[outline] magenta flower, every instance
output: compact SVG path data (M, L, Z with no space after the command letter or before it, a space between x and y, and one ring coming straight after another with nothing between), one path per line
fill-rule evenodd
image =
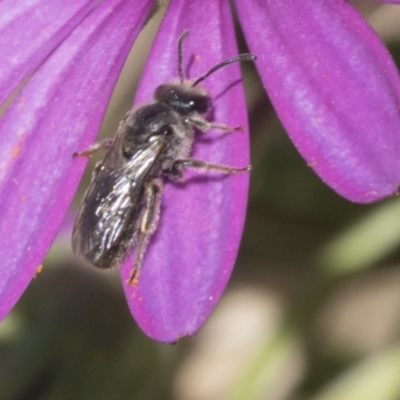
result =
M86 163L83 159L72 159L72 154L87 147L94 140L114 85L127 54L153 6L152 0L72 0L68 2L57 0L6 0L0 3L0 93L2 103L21 87L0 121L0 202L4 214L0 230L0 318L8 313L31 280L53 240L74 194ZM300 1L264 0L236 0L236 6L240 22L251 52L259 56L256 65L273 104L293 141L308 163L325 182L343 196L353 201L370 202L395 193L400 179L400 82L398 73L386 49L361 16L345 0L304 0ZM148 249L138 285L134 287L125 284L132 268L130 259L122 266L122 279L129 305L137 322L148 335L158 340L172 342L196 331L216 304L229 278L236 256L244 220L248 182L248 174L240 174L223 179L191 179L196 173L187 173L185 185L165 185L161 221ZM189 36L185 43L185 70L190 78L196 77L220 61L237 54L232 17L228 0L207 0L194 2L171 0L145 68L135 103L150 102L156 86L177 78L177 39L187 28ZM204 84L214 98L213 120L235 126L247 126L239 65L232 65L207 78ZM193 152L197 158L235 166L246 166L248 162L248 135L239 132L226 135L210 131L203 136L216 140L198 141Z

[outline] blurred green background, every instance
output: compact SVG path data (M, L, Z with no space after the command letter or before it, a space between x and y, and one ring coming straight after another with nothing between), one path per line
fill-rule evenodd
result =
M281 126L252 67L245 64L245 74L251 129L253 167L248 215L241 249L232 278L220 303L202 329L192 338L183 340L174 346L157 343L148 338L138 329L129 312L120 285L118 271L103 274L83 266L71 255L69 231L74 217L73 209L40 272L16 307L0 326L0 400L100 399L248 400L257 399L280 400L377 400L400 399L400 198L396 196L373 205L357 205L344 200L323 184L300 157ZM144 30L127 63L104 122L102 134L110 134L131 104L140 71L160 17L158 15ZM394 57L400 66L400 6L388 6L365 0L355 3L387 43ZM90 171L81 186L87 187ZM83 196L80 191L75 207Z

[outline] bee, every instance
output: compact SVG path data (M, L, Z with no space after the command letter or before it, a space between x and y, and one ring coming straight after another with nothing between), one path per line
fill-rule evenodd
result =
M194 168L200 171L211 170L226 174L232 174L251 170L249 166L237 167L215 164L190 157L196 130L204 132L213 128L225 131L235 131L244 129L208 121L205 117L212 107L212 99L206 90L198 85L214 72L225 66L238 61L254 61L256 56L249 54L242 54L219 63L192 83L184 78L182 65L183 55L183 42L189 32L185 31L178 40L178 65L179 83L170 83L162 84L156 88L153 103L128 112L120 123L114 139L107 139L81 152L75 152L74 156L90 156L98 150L108 149L104 159L95 166L91 183L85 195L74 224L72 238L72 246L74 253L98 268L105 269L120 266L132 249L136 248L133 265L128 284L136 285L149 240L157 228L161 207L161 198L165 181L182 181L186 168Z

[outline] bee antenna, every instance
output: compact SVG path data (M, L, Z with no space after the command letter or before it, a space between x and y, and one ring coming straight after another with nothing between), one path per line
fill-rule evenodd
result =
M203 75L196 80L192 85L192 87L196 86L197 85L201 82L203 81L209 76L216 71L225 66L238 61L254 61L258 58L255 55L247 53L244 53L226 60L216 65Z
M178 73L180 78L180 82L182 85L184 81L183 64L183 42L186 38L188 35L188 30L185 30L181 35L178 40Z

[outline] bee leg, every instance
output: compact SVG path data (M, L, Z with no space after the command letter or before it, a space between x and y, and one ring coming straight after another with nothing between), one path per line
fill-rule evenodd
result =
M161 195L162 189L163 187L160 179L154 179L145 186L145 191L144 198L145 204L139 219L139 233L135 259L131 275L127 282L128 284L133 285L137 284L145 252L150 238L157 228L160 213Z
M187 159L179 159L174 161L172 165L172 171L178 171L182 168L192 168L197 169L201 171L205 171L209 170L216 171L226 174L231 174L248 171L251 171L251 165L244 167L235 167L219 164L208 163L208 162L196 159L189 158Z
M212 129L216 129L225 131L229 132L244 131L245 129L246 128L240 126L238 127L232 127L222 123L211 122L201 117L192 117L191 119L190 117L190 122L198 129L203 132L205 132Z
M86 149L80 152L74 152L73 154L73 158L80 157L90 157L97 152L101 150L106 150L110 148L113 142L113 138L106 138L101 141L90 146Z

